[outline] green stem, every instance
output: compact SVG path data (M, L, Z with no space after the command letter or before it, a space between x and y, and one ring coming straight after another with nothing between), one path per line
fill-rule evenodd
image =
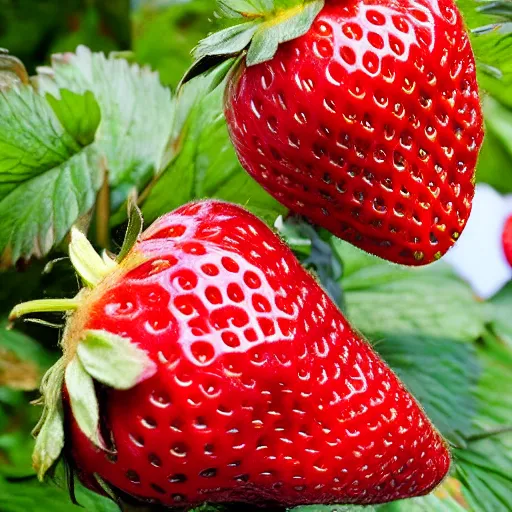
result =
M109 227L110 211L110 190L108 178L108 171L105 167L104 181L97 198L96 215L96 239L99 246L106 249L110 248L110 231Z
M488 430L484 432L472 435L465 440L468 442L472 442L481 440L497 435L508 433L512 433L512 426L509 426Z
M20 317L30 313L53 312L63 312L76 310L79 305L79 301L75 299L41 299L39 300L34 300L19 304L13 308L9 315L9 321L13 321Z

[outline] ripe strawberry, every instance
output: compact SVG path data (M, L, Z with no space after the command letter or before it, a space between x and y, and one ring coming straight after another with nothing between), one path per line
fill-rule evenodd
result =
M122 351L136 348L149 360L144 373L130 389L121 390L95 383L100 405L100 431L108 449L96 447L77 420L73 400L65 399L68 442L75 469L86 484L98 490L95 475L115 491L168 505L187 506L205 502L279 503L285 505L344 502L375 503L426 494L438 484L449 470L450 458L446 445L411 395L365 340L357 335L315 280L302 268L289 249L261 221L239 207L214 200L188 204L156 221L139 239L125 258L91 289L80 292L76 312L70 316L64 337L65 365L77 358L97 376L106 362L82 351L88 335L129 341ZM67 369L65 383L70 395L74 386ZM111 373L123 375L127 369L112 364Z
M362 249L393 262L410 265L424 265L439 258L456 242L469 217L474 191L474 171L483 136L482 118L472 50L461 16L452 0L349 0L342 2L328 0L306 35L281 45L271 60L250 66L242 63L229 82L225 104L225 112L232 141L244 168L269 192L287 207Z
M505 222L502 235L502 243L505 256L511 267L512 265L512 215L510 215Z

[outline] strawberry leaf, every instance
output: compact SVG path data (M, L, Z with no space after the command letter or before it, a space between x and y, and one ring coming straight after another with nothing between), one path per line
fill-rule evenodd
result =
M462 483L462 493L469 505L470 509L485 512L490 512L507 509L512 500L512 376L510 370L512 366L512 354L509 347L505 346L491 334L486 333L479 346L479 356L484 368L476 392L479 402L478 414L474 420L474 428L472 433L466 436L466 447L454 450L455 466L455 475Z
M176 130L173 136L174 155L169 164L152 188L142 206L145 219L151 220L193 199L208 197L221 199L241 204L260 217L273 224L278 215L286 210L244 171L239 162L229 138L222 107L226 69L221 66L204 75L200 76L185 84L180 93L176 116ZM205 94L198 95L198 90Z
M0 93L0 216L2 223L0 230L0 259L5 266L21 258L40 257L62 240L76 219L92 207L96 192L101 185L102 175L98 155L92 145L83 146L63 126L47 101L28 86ZM96 128L92 122L87 124L88 132L82 131L81 141L91 140ZM82 103L78 103L73 113L78 117L82 115Z
M68 364L65 371L65 382L69 397L73 416L81 430L93 444L104 450L105 446L100 436L99 419L99 407L94 385L93 379L86 370L78 357L74 357Z
M0 48L0 90L7 90L15 86L18 86L29 83L29 78L25 67L21 61L15 57L8 54L7 50Z
M428 335L444 339L449 332L450 338L467 341L473 341L484 332L485 316L484 306L476 300L469 286L453 275L450 268L441 262L423 269L408 269L384 263L364 267L346 275L342 280L349 318L355 326L365 334L375 339L379 339L391 333L395 335ZM344 260L342 248L340 259Z
M132 187L139 187L147 183L150 178L160 170L172 125L174 112L170 91L161 85L157 74L136 65L129 65L127 61L113 56L106 57L101 53L93 53L84 46L80 46L74 54L53 55L52 68L43 68L39 70L38 83L41 92L58 95L58 89L67 89L77 94L83 94L89 90L93 93L101 112L101 120L95 140L98 150L105 158L110 183L113 188L112 202L115 209L124 201Z
M0 491L2 512L49 512L119 512L118 506L110 500L86 489L77 482L75 484L75 493L78 505L74 505L71 501L64 482L60 481L56 482L49 481L42 485L34 479L12 480L8 481L0 479Z
M512 282L510 282L496 295L491 300L487 311L491 322L492 327L497 336L503 341L507 343L510 348L512 348L512 318L510 314L512 310Z
M487 183L499 192L504 194L512 192L512 116L506 106L500 103L488 95L483 104L486 123L486 133L484 141L479 157L477 169L477 181Z
M374 338L376 349L406 385L409 390L422 405L433 423L447 439L458 444L464 444L463 435L471 432L473 419L476 414L477 400L474 393L480 370L472 345L444 337L442 338L418 335L397 336L389 333L385 338Z
M467 509L463 506L443 488L444 484L433 493L427 496L418 498L397 501L381 506L377 508L378 512L465 512Z
M140 382L152 376L156 371L156 366L144 351L140 349L129 339L103 331L90 330L85 332L84 339L79 342L77 349L77 354L86 371L99 382L116 389L128 389Z
M512 82L512 61L510 57L512 50L512 35L510 31L512 24L512 10L508 1L476 0L457 0L457 4L463 15L465 21L472 32L471 42L477 60L480 83L482 87L490 92L499 96L503 100L507 98L509 89Z
M93 143L94 135L101 119L101 113L98 104L90 91L86 91L83 95L74 93L68 90L63 89L57 92L58 98L48 94L46 98L60 122L66 131L71 135L83 146ZM76 114L80 111L80 115Z

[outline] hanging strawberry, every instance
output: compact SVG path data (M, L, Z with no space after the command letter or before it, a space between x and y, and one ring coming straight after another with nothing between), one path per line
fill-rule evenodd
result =
M43 387L45 410L38 431L34 460L41 478L58 457L64 447L81 480L95 490L183 507L208 502L280 503L286 505L341 502L375 503L427 494L444 478L451 462L447 446L414 399L366 341L353 331L339 310L278 237L256 217L237 206L212 200L188 204L158 219L142 236L135 221L117 260L97 255L82 234L74 230L70 250L71 260L86 285L74 299L39 301L17 305L10 318L36 311L69 310L62 343L64 355L45 377Z
M358 247L393 262L410 265L424 265L438 259L456 242L469 218L474 190L474 171L483 136L483 126L472 50L464 24L453 0L353 0L341 1L257 0L223 0L218 3L226 15L240 18L241 23L206 38L196 49L198 71L227 56L240 55L230 77L225 98L225 112L231 138L244 169L284 205Z

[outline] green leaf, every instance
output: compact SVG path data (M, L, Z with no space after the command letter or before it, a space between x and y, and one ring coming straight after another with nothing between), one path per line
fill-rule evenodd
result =
M68 364L65 371L65 382L67 390L69 394L70 403L73 415L79 427L89 440L103 450L105 446L100 434L99 415L99 407L93 380L91 376L86 370L80 359L75 356Z
M55 97L49 94L45 97L65 130L70 134L83 146L88 145L92 143L101 118L101 114L99 106L91 92L87 91L83 94L77 94L67 90L63 89L58 91L59 97Z
M178 112L183 123L181 132L174 135L175 156L154 185L142 206L142 210L146 220L151 220L191 200L206 197L216 198L241 204L271 224L286 210L274 199L242 169L228 135L222 105L225 81L217 85L219 71L221 76L225 76L225 71L221 66L220 70L213 70L205 76L195 78L183 86L180 98L188 108L178 105ZM190 98L195 98L195 88L199 86L206 92L210 89L209 84L213 84L213 89L192 104Z
M512 83L512 61L510 57L512 50L512 35L510 31L512 19L512 15L508 6L508 2L487 0L457 0L457 5L461 11L466 23L472 31L471 43L476 57L480 85L492 93L499 95L502 100L509 96L507 91ZM509 98L509 104L512 104L512 98ZM501 5L505 9L500 9Z
M21 257L41 256L47 253L53 245L60 242L78 217L88 211L93 204L96 192L100 187L102 175L97 154L92 146L82 147L63 127L45 99L38 95L29 86L0 93L0 216L2 223L0 230L0 253L3 264L7 265Z
M397 501L378 507L378 512L464 512L468 510L461 505L443 489L444 485L440 487L435 492L423 497Z
M468 449L453 451L457 462L455 475L464 485L463 492L472 509L484 512L493 512L499 510L507 510L512 502L512 458L511 454L512 448L510 433L506 442L497 437L493 439L486 439L472 443Z
M506 194L512 192L512 153L510 153L508 147L509 143L503 143L501 134L494 133L494 127L492 122L489 122L489 115L486 111L487 121L485 139L479 155L476 178L478 182L482 182L487 183L501 193ZM511 126L508 131L512 130Z
M506 510L512 501L512 433L510 429L512 425L512 351L492 335L486 333L479 346L479 356L484 368L476 392L479 402L478 414L474 421L474 431L466 440L467 444L465 448L455 450L455 475L463 484L463 494L472 509L484 512L493 512L499 510Z
M501 142L507 151L510 157L512 158L512 110L508 109L492 98L487 97L484 104L487 130L493 133Z
M1 512L69 512L73 511L80 512L119 512L118 506L110 500L86 489L77 482L75 484L75 492L78 505L73 505L70 499L68 491L63 482L59 486L52 482L42 484L35 480L5 481L0 478Z
M512 282L509 282L503 289L490 300L487 310L492 327L497 336L507 344L512 350Z
M459 340L472 341L484 332L485 317L483 305L477 301L468 285L457 278L445 264L439 262L423 269L412 269L384 263L366 266L345 276L342 280L349 319L356 328L371 338L377 340L390 334L399 335L405 334L431 336L441 338L448 337ZM341 260L345 260L341 251Z
M14 87L29 83L29 78L24 65L19 59L11 55L9 55L7 50L0 48L0 90L7 90Z
M79 343L77 349L77 354L84 367L90 375L100 382L116 389L128 389L140 382L152 376L156 371L156 366L145 352L129 339L99 330L90 330L85 332L84 337Z
M474 434L478 436L486 432L493 431L512 426L512 352L509 346L505 345L492 334L487 333L480 341L479 348L479 358L484 368L476 392L479 402L478 415L474 420L475 428Z
M114 210L118 208L133 187L139 188L146 183L160 170L164 157L167 142L170 136L174 112L170 91L161 85L157 74L137 65L129 65L127 61L113 56L106 57L101 53L93 53L84 46L79 46L75 54L54 55L52 62L52 70L39 75L38 81L41 92L56 95L59 89L67 89L78 94L84 94L87 90L93 93L101 112L101 120L95 139L98 152L104 156L108 170L109 181L113 188L112 201Z
M396 335L390 333L383 338L376 339L375 348L397 374L410 391L421 404L434 424L446 438L455 443L464 443L463 436L470 433L472 429L472 422L476 414L477 402L475 395L476 384L480 374L480 369L473 346L468 343L462 343L447 337L435 337L418 334L414 335Z

